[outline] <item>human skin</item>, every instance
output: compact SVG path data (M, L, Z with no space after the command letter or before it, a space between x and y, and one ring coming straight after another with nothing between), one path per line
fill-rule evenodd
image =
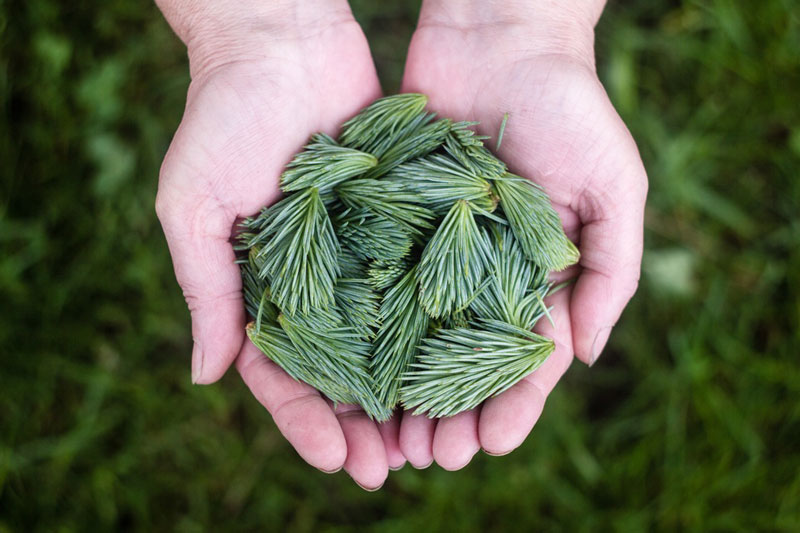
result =
M536 330L556 341L556 349L544 365L509 390L470 411L437 421L405 413L401 424L400 447L410 464L423 468L435 460L443 469L454 470L464 467L481 448L490 455L505 455L522 443L538 420L546 399L575 356L590 366L597 360L618 317L638 286L642 251L644 206L647 190L647 178L636 145L609 100L595 72L593 29L602 11L604 2L578 1L545 1L425 0L409 50L402 90L429 95L429 108L455 120L478 120L482 134L495 136L505 113L510 114L498 156L508 164L510 170L543 186L560 215L568 236L580 246L580 264L553 276L556 281L575 277L575 283L549 298L555 328L545 322Z
M327 0L313 4L288 2L159 0L159 6L188 49L192 78L184 116L162 167L156 208L168 241L176 274L192 314L192 382L204 385L218 380L233 362L249 388L272 415L279 429L307 462L325 472L343 468L368 491L380 487L391 468L399 468L407 461L420 468L435 460L446 469L461 469L481 447L490 454L507 454L524 440L540 415L546 398L575 355L586 363L593 363L637 284L642 243L642 220L647 181L635 144L605 95L594 71L593 30L603 4L576 2L462 0L457 4L427 0L409 51L403 90L427 93L430 108L456 120L480 119L483 133L494 135L504 112L511 114L500 154L514 172L537 181L550 195L570 237L580 243L581 265L559 274L560 278L578 276L576 284L552 297L555 331L546 324L540 331L556 340L557 350L538 371L482 407L438 422L406 414L376 426L355 406L340 406L336 410L310 386L296 382L261 354L244 336L245 319L240 277L230 240L237 220L278 199L278 178L284 165L314 131L336 134L338 125L381 94L365 38L343 0Z
M406 462L397 445L398 420L377 426L358 407L341 405L335 408L312 387L297 382L264 356L245 337L245 316L240 275L231 242L237 221L279 198L278 180L283 167L314 132L323 131L335 135L340 124L380 95L380 87L366 40L345 1L329 0L314 3L239 1L158 1L167 20L187 46L192 77L183 118L162 165L155 208L168 241L176 275L192 315L192 381L197 384L213 384L234 363L245 383L273 417L280 431L308 463L328 473L343 467L359 485L370 491L382 486L390 467L399 468Z

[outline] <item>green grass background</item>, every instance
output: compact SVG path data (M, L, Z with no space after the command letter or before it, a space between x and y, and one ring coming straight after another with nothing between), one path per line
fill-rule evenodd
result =
M391 475L383 490L370 494L359 490L343 472L329 476L305 466L233 372L210 388L189 385L189 322L153 208L159 164L181 115L189 76L184 51L153 5L138 0L0 2L0 531L167 530L416 531L420 530L705 531L800 530L800 213L800 10L795 0L645 0L612 2L598 26L598 71L639 144L651 178L642 284L598 365L590 371L577 362L553 394L538 425L521 449L501 459L480 454L460 473L407 468ZM396 91L418 3L360 1L352 4L367 33L387 92Z

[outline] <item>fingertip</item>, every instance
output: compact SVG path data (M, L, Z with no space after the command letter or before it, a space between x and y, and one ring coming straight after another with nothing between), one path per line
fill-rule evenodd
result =
M315 389L304 383L296 381L265 356L250 342L246 341L236 362L236 366L243 379L253 394L270 413L278 429L306 462L325 472L333 472L343 468L347 456L347 445L340 425L331 408Z
M400 413L396 412L388 421L378 424L377 426L383 440L384 446L386 451L387 461L389 469L395 471L400 469L406 464L406 458L402 452L399 445Z
M478 428L480 446L487 453L491 455L504 455L511 452L522 444L538 420L543 410L545 399L541 391L528 380L524 379L497 397L491 398L485 402L482 410Z
M413 415L408 411L403 413L402 420L400 425L399 440L400 450L411 465L417 469L424 469L430 466L433 461L433 455L432 446L437 420L427 418L423 415Z
M450 417L441 419L437 425L436 431L433 442L433 456L438 465L449 471L454 471L465 467L481 448L478 433L478 424L480 409L476 408Z
M219 380L227 371L242 349L245 338L245 314L241 298L238 291L231 299L219 302L215 305L197 305L192 313L192 327L194 342L192 353L192 383L201 385L212 384Z
M612 330L627 303L635 291L635 287L625 289L617 287L619 281L613 282L600 273L584 269L572 293L571 306L571 320L573 325L572 340L575 356L584 363L590 366L595 363L606 346Z
M349 405L339 405L336 409L336 415L346 442L347 453L343 468L359 486L365 490L372 491L380 489L388 477L388 466L387 457L382 438L374 422L370 420L360 407Z

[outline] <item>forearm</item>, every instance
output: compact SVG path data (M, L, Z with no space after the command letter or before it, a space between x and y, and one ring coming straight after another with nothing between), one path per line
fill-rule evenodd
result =
M155 0L171 27L187 47L192 75L201 69L206 70L217 64L238 60L256 59L266 52L265 43L293 38L314 32L316 28L340 21L351 20L352 16L347 0L318 0L311 2L295 0Z
M454 27L467 31L483 31L491 34L495 30L503 31L505 39L511 36L543 53L564 53L594 59L594 29L607 0L424 0L420 16L419 26L441 26Z

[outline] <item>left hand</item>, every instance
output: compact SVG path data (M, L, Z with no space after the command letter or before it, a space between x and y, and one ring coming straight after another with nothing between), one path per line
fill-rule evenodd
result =
M644 206L648 181L634 141L610 102L595 72L592 29L600 12L551 13L553 9L564 10L564 5L533 1L529 6L534 13L521 14L519 4L506 13L501 2L480 5L478 9L448 10L445 2L428 1L424 6L409 51L402 91L428 94L430 109L455 120L479 120L481 133L492 136L491 149L504 113L510 115L498 156L508 164L511 171L531 179L545 188L561 218L568 236L580 246L580 264L554 276L559 280L578 276L575 284L550 297L555 328L543 320L536 331L555 340L556 350L542 367L502 394L487 401L479 408L437 421L405 413L400 430L400 448L415 467L425 467L434 460L446 470L463 468L480 448L492 455L508 454L525 440L541 413L546 399L575 356L591 366L601 352L615 323L638 286L642 250Z

